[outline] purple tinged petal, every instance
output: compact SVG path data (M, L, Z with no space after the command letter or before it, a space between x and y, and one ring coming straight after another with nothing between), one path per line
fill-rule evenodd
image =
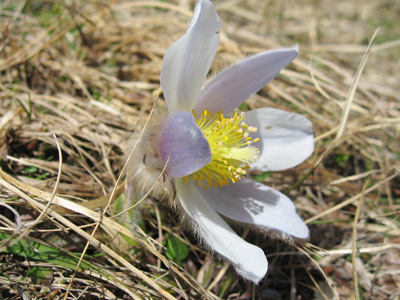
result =
M241 222L263 227L285 233L297 238L306 239L309 235L309 231L306 225L297 214L293 202L283 194L265 185L243 177L238 183L231 183L228 185L216 188L212 188L205 191L199 187L199 191L211 206L219 213L235 221Z
M220 24L218 15L211 1L207 0L200 0L196 5L191 23L186 33L167 50L163 59L161 77L161 84L166 101L170 112L185 111L192 111L217 50L219 41L219 36Z
M168 161L167 171L170 176L177 178L191 174L202 168L211 161L212 156L208 142L200 129L195 122L192 113L186 112L180 112L169 116L161 133L159 144L161 157L165 163Z
M215 211L208 203L196 187L196 183L192 181L186 182L182 179L176 180L177 196L183 208L192 220L192 223L196 228L198 234L209 247L231 262L239 275L252 282L257 283L264 277L268 269L268 263L263 251L259 248L247 242L237 235L229 226Z
M223 114L228 114L247 99L258 91L278 75L280 71L297 57L298 53L298 47L292 48L285 48L264 52L247 58L225 70L214 78L211 82L206 85L200 93L199 99L195 106L195 113L201 113L205 108L214 114L221 110Z
M307 118L299 114L286 112L282 110L271 108L260 108L246 113L244 121L248 125L257 127L257 132L250 134L254 138L260 138L260 141L253 144L256 147L260 149L260 154L259 159L249 166L250 168L265 171L279 171L293 167L301 163L312 154L314 147L312 124Z

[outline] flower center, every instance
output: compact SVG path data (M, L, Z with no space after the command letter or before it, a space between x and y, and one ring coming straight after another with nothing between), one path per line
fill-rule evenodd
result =
M254 142L260 141L258 138L254 139L250 137L250 133L258 131L256 127L248 126L243 120L245 115L243 111L241 114L236 113L232 118L225 118L221 111L214 115L205 109L199 117L193 112L196 123L203 133L209 144L212 156L211 160L206 166L192 174L191 174L193 181L197 181L205 189L229 184L229 179L233 182L240 180L242 175L246 174L246 169L249 169L249 164L255 161L258 157L259 153L259 149L250 145ZM185 179L188 180L188 175Z

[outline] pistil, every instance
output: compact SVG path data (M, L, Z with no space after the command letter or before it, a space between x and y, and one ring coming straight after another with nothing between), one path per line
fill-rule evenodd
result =
M248 126L243 120L245 115L243 111L241 114L235 113L233 117L227 118L220 112L214 115L205 109L199 117L193 112L196 123L203 133L209 144L212 156L211 160L205 167L186 177L187 181L190 177L206 190L209 188L226 185L230 182L236 182L241 179L243 175L245 175L250 163L254 162L258 157L259 153L259 149L251 145L260 139L253 139L250 134L257 131L257 127Z

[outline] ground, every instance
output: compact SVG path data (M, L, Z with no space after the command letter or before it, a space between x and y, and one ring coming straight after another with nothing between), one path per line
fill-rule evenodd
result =
M303 114L312 121L315 135L315 150L312 156L298 167L279 173L254 173L250 176L287 194L294 201L298 212L309 226L311 235L309 240L290 245L245 229L238 229L244 238L264 249L269 261L269 273L258 286L240 278L230 266L208 252L168 206L154 198L147 198L132 209L125 211L126 202L124 164L133 145L129 143L134 132L140 132L158 96L155 111L166 110L160 88L160 74L163 55L168 47L185 32L194 6L194 1L107 1L103 0L39 1L1 1L0 24L0 299L332 299L399 299L400 295L400 177L400 75L399 2L390 0L326 1L214 1L222 23L220 46L209 77L247 55L270 49L299 44L300 56L274 80L239 108L245 110L268 106Z

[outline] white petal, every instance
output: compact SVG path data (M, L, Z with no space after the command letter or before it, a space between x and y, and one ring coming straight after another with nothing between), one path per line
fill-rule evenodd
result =
M193 181L185 182L184 179L177 179L176 182L177 195L184 209L191 218L194 224L197 228L197 233L201 236L208 246L230 261L235 268L239 275L257 284L265 275L268 268L268 263L263 251L259 248L246 242L233 231L229 226L214 210L201 195Z
M161 156L165 164L168 161L167 171L170 176L174 177L182 177L193 173L201 169L211 161L212 156L208 142L200 129L195 122L191 112L179 112L169 116L160 135L159 147Z
M265 227L288 234L297 238L306 239L309 235L309 231L306 225L297 214L293 202L283 194L265 185L243 177L238 183L231 183L228 185L216 188L212 188L205 191L199 188L200 192L212 207L221 214L233 220L258 226Z
M278 75L280 71L297 57L298 53L298 47L293 48L285 48L264 52L247 58L227 69L221 73L203 88L195 107L195 112L199 113L206 109L210 111L214 114L221 110L225 114L230 112L259 90Z
M314 147L312 124L307 118L299 114L286 112L282 110L270 108L261 108L246 113L244 121L249 125L257 127L257 132L250 135L254 138L260 138L260 141L253 144L256 147L260 149L260 156L258 160L250 165L251 168L266 171L275 171L282 170L293 167L299 164L312 154Z
M167 50L163 60L161 76L161 84L166 101L170 112L183 111L192 111L208 72L218 47L220 24L218 15L211 1L207 0L199 0L195 8L192 20L187 32Z

